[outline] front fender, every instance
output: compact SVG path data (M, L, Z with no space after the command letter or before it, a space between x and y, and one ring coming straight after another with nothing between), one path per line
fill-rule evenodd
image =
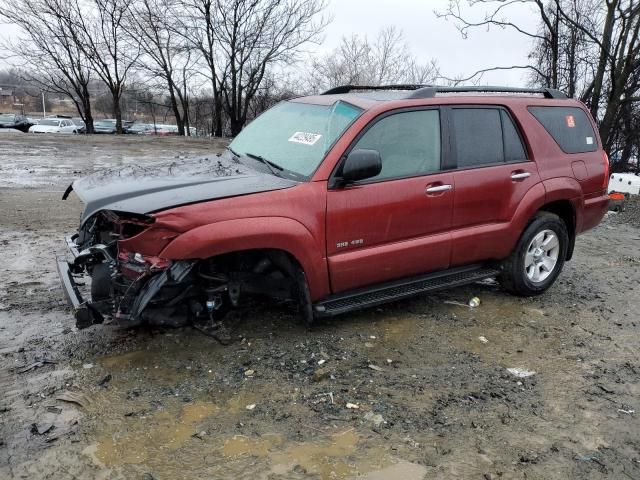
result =
M172 260L203 259L231 252L254 249L276 249L286 251L296 259L304 270L313 302L330 294L327 266L323 243L320 239L316 240L308 229L301 223L287 217L256 217L223 221L194 228L173 239L160 253L160 257Z

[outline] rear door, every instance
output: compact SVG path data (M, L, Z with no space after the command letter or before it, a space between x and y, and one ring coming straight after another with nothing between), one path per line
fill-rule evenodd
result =
M452 249L451 266L457 266L502 257L508 253L509 243L505 238L517 208L525 194L540 181L535 162L529 160L521 135L510 113L504 107L480 106L458 106L447 108L448 122L452 138L452 154L456 167L454 178L455 187L452 226Z
M426 109L397 111L380 117L363 132L347 152L356 148L377 150L381 154L382 170L378 176L346 187L330 188L328 192L326 221L327 233L327 251L332 289L335 293L355 288L426 272L447 268L449 264L451 212L453 201L453 173L442 172L443 142L439 108Z

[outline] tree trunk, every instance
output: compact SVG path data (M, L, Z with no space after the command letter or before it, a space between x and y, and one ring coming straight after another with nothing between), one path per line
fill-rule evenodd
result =
M597 120L598 116L599 104L602 91L607 64L613 33L616 7L618 2L615 1L608 5L608 9L605 21L602 38L602 45L597 69L594 76L594 87L592 92L592 96L590 108L593 118Z
M84 117L83 119L85 123L86 133L91 134L95 133L93 122L94 122L91 107L90 100L89 96L83 99L84 109Z
M559 44L560 40L559 29L559 13L558 8L556 8L553 31L551 33L551 39L552 71L551 88L558 89L559 79L558 65L559 63Z
M174 89L172 85L169 85L170 97L171 105L174 115L178 129L178 134L182 137L184 134L184 124L183 119L180 114L178 103L176 98Z
M242 129L244 125L243 121L239 119L231 117L230 120L230 124L231 134L234 138L237 134L239 134Z
M116 134L123 134L122 115L120 101L121 97L119 88L112 92L113 110L113 114L116 121Z
M222 123L223 115L223 107L222 103L219 92L214 99L214 136L219 137L223 137L223 121Z

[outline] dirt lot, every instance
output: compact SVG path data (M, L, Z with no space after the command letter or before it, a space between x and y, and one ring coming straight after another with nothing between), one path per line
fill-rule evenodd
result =
M70 179L108 165L215 152L221 145L203 140L3 135L0 139L0 273L0 478L95 479L333 479L352 478L383 479L640 479L640 363L639 359L640 249L637 208L609 216L599 228L579 238L575 255L554 287L544 296L528 300L509 296L490 281L322 322L311 333L298 325L285 307L253 305L233 314L229 323L236 341L226 347L192 329L127 331L107 324L77 332L58 286L53 257L62 251L62 235L75 230L81 206L77 200L58 200ZM476 294L483 302L475 310L448 301L463 303ZM514 367L537 373L520 379L506 370Z

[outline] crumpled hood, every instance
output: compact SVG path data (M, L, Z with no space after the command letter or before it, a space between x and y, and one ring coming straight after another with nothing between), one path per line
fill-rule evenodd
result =
M297 182L261 172L228 158L215 156L184 159L145 165L131 165L103 170L74 181L63 195L64 200L73 189L86 206L81 217L81 224L97 212L104 209L141 214L145 214L196 202L287 188L294 186Z

